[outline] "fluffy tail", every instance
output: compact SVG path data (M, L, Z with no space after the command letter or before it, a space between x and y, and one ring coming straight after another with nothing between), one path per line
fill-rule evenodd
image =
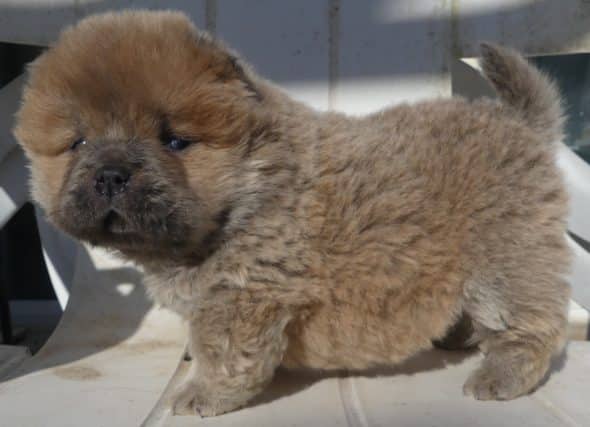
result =
M481 47L482 58L480 64L485 75L497 92L502 101L515 109L532 129L544 140L550 143L560 140L563 136L563 129L564 119L560 95L553 81L547 76L533 66L514 50L484 43Z

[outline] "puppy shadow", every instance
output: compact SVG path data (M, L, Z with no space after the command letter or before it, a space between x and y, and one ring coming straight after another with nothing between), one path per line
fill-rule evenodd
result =
M142 273L132 266L121 266L98 268L85 248L78 250L76 278L71 289L68 303L57 326L43 347L32 357L16 368L11 370L0 377L0 381L6 381L41 370L68 364L85 358L121 344L135 334L152 305L141 283Z
M567 362L568 356L567 352L568 350L567 345L566 348L559 354L554 357L551 362L550 367L548 371L540 382L535 389L535 390L539 388L544 386L551 378L553 374L560 372L565 366Z
M403 363L393 367L380 367L371 369L355 371L354 370L330 371L290 370L279 368L273 380L263 393L256 397L247 407L253 407L271 402L303 391L320 381L331 378L361 377L366 378L389 377L400 375L412 375L424 372L439 370L455 365L461 364L465 360L475 356L479 353L478 350L452 351L433 349L418 354Z
M420 373L445 369L450 366L460 365L467 360L480 355L480 351L476 347L465 350L445 350L438 347L415 355L403 363L393 367L382 367L360 371L321 371L299 370L288 370L284 368L279 368L272 382L263 393L253 400L247 407L253 407L271 402L303 391L320 381L331 378L361 377L365 378L392 377L401 375L408 376ZM549 370L536 388L544 386L554 374L559 372L565 367L568 357L566 349L553 358Z

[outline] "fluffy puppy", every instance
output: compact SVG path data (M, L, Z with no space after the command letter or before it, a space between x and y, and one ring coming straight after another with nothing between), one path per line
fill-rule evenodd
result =
M189 322L192 370L174 399L177 412L189 408L206 417L242 407L270 381L276 368L357 369L394 364L432 346L465 314L473 324L473 339L486 355L481 366L468 379L463 390L478 399L511 399L533 390L547 372L551 358L564 341L568 287L563 278L569 257L564 235L567 198L553 156L562 126L559 96L550 81L513 51L484 45L482 67L502 101L450 99L396 106L362 118L315 111L293 100L251 70L229 50L197 29L181 13L137 11L93 16L64 31L57 43L32 64L15 132L32 164L32 193L54 225L83 240L115 250L145 267L147 289L157 302L181 314Z

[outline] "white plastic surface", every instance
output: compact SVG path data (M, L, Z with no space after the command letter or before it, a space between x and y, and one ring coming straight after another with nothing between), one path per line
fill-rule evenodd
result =
M79 244L67 235L48 223L39 207L35 206L35 215L42 245L43 256L48 273L55 293L62 310L66 307L74 279L74 275Z
M570 197L570 215L568 219L568 227L572 232L590 242L590 165L564 145L560 143L557 160L563 172Z
M5 224L28 199L28 188L27 186L28 174L25 157L20 147L14 146L4 157L0 162L0 228L2 228Z
M397 369L372 377L317 378L294 373L283 373L278 376L265 396L248 408L218 417L203 419L187 416L169 416L161 420L161 425L177 427L200 426L225 427L233 426L252 427L282 426L303 427L317 426L328 427L344 426L357 427L377 426L490 427L504 426L571 427L590 425L590 409L586 402L590 387L590 343L571 342L565 364L557 363L556 370L545 385L533 395L506 402L481 402L462 395L462 385L470 371L477 366L480 356L438 351L424 353Z
M30 352L27 348L22 346L8 345L0 345L0 381L5 375L9 375L15 369L31 356Z
M0 425L9 427L28 426L138 426L157 402L184 351L184 336L182 324L174 314L154 307L146 298L140 283L140 273L131 266L122 264L100 250L87 251L82 247L78 254L73 288L67 308L57 329L43 348L11 374L13 379L0 384Z

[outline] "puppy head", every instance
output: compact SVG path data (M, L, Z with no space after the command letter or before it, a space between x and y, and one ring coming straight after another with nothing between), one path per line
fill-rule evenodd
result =
M141 259L167 256L191 258L199 254L240 206L245 215L243 195L257 193L256 182L246 160L254 141L263 137L269 122L262 98L251 78L234 56L206 35L201 33L181 13L141 11L99 15L84 20L63 32L57 43L31 65L29 80L17 118L15 134L31 161L33 197L44 209L52 222L75 237L117 249L130 256Z

